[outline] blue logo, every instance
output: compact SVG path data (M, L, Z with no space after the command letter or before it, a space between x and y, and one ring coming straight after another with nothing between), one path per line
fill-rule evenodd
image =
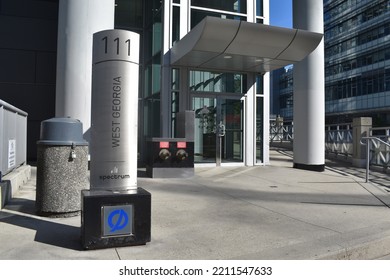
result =
M124 229L127 225L129 221L129 218L126 212L122 209L116 209L109 214L107 222L108 222L108 226L110 227L110 232L115 232Z

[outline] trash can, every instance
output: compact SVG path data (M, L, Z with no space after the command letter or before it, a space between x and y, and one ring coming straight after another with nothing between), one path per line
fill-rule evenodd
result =
M83 139L83 134L82 123L78 120L70 118L52 118L41 122L40 139L37 143L37 171L36 194L36 209L39 215L53 217L69 217L79 215L81 210L81 189L89 189L88 168L88 142Z

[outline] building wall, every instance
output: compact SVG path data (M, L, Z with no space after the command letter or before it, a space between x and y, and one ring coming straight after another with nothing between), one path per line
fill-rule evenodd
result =
M175 114L177 111L187 110L191 109L191 96L194 92L184 86L190 69L183 67L171 70L169 60L169 50L175 42L183 37L205 17L210 16L251 22L269 24L269 0L238 0L215 1L193 0L179 1L175 0L169 5L169 1L165 1L164 9L162 58L160 102L160 135L166 137L174 136ZM262 78L266 85L260 94L255 91L255 83L248 85L246 113L245 149L244 163L248 165L268 163L268 143L266 140L262 145L261 152L256 152L259 141L255 138L268 139L269 97L269 75L265 74ZM261 119L253 121L255 109L258 116L262 113L264 114ZM250 77L253 73L248 73L248 80L257 81L257 77ZM257 130L254 128L261 123L265 130ZM256 104L256 100L261 100L260 104L262 111ZM260 132L262 135L258 136Z
M168 1L152 0L148 1L136 0L116 0L115 28L127 29L141 34L141 65L139 106L140 110L139 123L141 140L151 136L161 136L169 133L173 135L173 122L174 114L179 108L179 101L175 103L174 98L181 96L181 92L174 89L172 83L171 70L166 68L169 58L166 53L175 41L180 39L206 15L246 20L265 24L269 23L268 0L238 1L202 1L176 0ZM28 160L36 160L36 142L39 138L40 126L41 121L55 117L55 103L57 40L58 16L59 0L0 0L0 99L5 101L29 113L28 122ZM186 24L182 24L183 17L187 19ZM265 100L269 99L267 91ZM141 147L144 141L140 141Z
M58 0L0 0L0 98L28 113L28 136L27 159L32 160L36 159L36 142L39 138L40 126L41 121L53 117L55 113L55 96L56 62L58 4Z
M351 122L353 117L364 116L373 116L375 126L390 125L390 0L324 0L325 53L326 113L326 123L338 123ZM287 83L289 75L285 74L273 75L280 88L272 93L278 97L280 108L274 111L287 119L292 118L292 87Z
M357 116L369 116L374 117L374 125L390 125L390 0L324 0L325 37L326 109L327 123L348 122Z
M272 92L273 99L276 100L273 109L275 115L279 115L285 119L285 120L292 121L293 115L293 65L280 69L273 71L273 84L275 85Z

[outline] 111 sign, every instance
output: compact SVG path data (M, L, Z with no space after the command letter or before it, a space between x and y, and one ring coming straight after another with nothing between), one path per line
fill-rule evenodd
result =
M119 39L118 37L113 40L116 44L116 54L119 55L120 51L120 37ZM106 36L102 38L102 41L104 41L105 51L106 55L108 51L108 37ZM130 39L128 39L123 43L127 44L127 55L130 56L130 43L131 43Z

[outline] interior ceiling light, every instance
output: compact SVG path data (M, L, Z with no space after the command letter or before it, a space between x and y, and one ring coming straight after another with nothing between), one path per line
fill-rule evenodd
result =
M227 59L231 59L233 57L230 55L225 55L224 58Z

